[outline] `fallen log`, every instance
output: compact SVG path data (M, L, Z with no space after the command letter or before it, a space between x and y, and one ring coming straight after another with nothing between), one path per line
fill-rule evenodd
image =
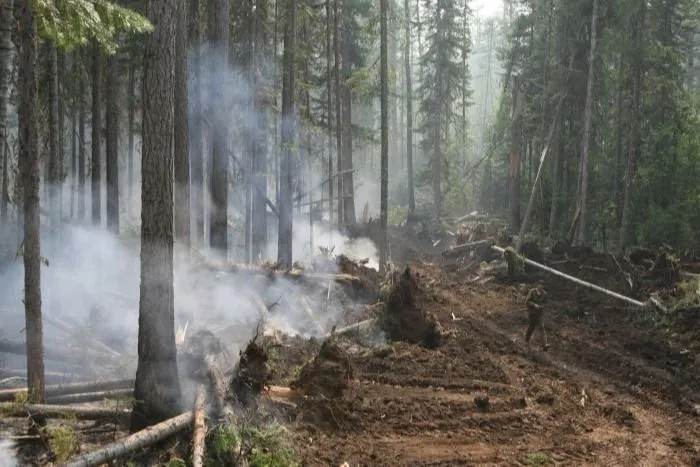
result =
M35 416L39 415L46 418L62 418L73 417L84 420L117 421L128 421L132 411L128 409L115 409L95 408L65 405L33 404L25 404L5 403L0 406L0 412L5 417L18 417Z
M113 390L92 392L72 394L60 395L47 397L47 404L71 404L101 401L108 399L124 399L133 396L133 389L119 389L117 390Z
M205 359L206 373L212 388L215 401L214 406L216 410L215 414L219 416L223 415L226 407L227 391L223 376L220 370L214 361L213 357L207 356Z
M0 353L5 353L17 355L26 355L26 343L22 341L14 341L0 338ZM68 362L75 361L78 354L72 354L68 352L54 349L45 349L45 359L62 362Z
M649 304L665 312L665 308L658 299L652 297L645 303L620 294L602 287L582 280L536 262L522 256L524 263L572 282L588 289L600 292L610 297L620 300L637 307L642 308L649 306ZM491 246L493 250L503 254L506 250L497 246Z
M194 410L193 447L192 461L193 467L203 467L204 463L205 444L206 432L207 431L205 417L205 392L204 385L200 384L197 388L195 397Z
M94 467L125 456L145 447L163 440L182 430L186 429L188 425L192 424L194 415L192 410L133 434L122 440L115 442L95 451L77 457L68 462L61 465L61 467Z
M340 328L335 329L321 337L325 339L335 336L342 335L365 328L369 327L376 323L377 318L372 318Z
M134 387L134 379L120 379L122 380L102 381L97 381L46 386L45 391L46 397L73 394L101 391L115 390L120 389L130 389ZM13 401L16 395L22 392L26 392L27 388L12 389L0 390L0 402Z
M108 346L94 336L89 335L85 335L86 329L74 329L58 320L44 315L44 321L48 324L50 324L62 331L70 335L74 335L77 333L81 333L81 338L86 340L91 345L94 350L101 352L116 358L121 358L122 354Z
M273 400L278 399L284 401L294 400L299 399L304 397L306 393L303 389L293 388L281 386L269 386L266 390L267 395Z
M443 251L442 254L443 257L451 257L458 256L470 252L475 249L481 247L487 247L494 242L490 239L481 240L454 246Z
M201 263L201 267L214 271L234 273L244 273L262 275L272 275L276 277L284 277L301 280L305 279L326 282L330 280L339 283L343 283L358 284L362 283L361 278L348 274L341 274L318 273L306 272L298 269L284 270L277 270L266 268L253 264L229 263L208 261Z
M89 377L85 375L74 372L66 371L44 371L45 383L54 385L71 383L81 381L90 381L94 380L94 377ZM0 372L0 378L17 378L21 380L26 380L27 376L27 373L25 369L2 369Z

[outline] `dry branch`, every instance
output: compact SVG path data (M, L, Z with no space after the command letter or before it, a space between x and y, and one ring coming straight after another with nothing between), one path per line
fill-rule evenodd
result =
M344 335L345 334L369 327L376 323L377 318L371 318L369 319L340 328L334 330L329 333L325 334L321 339L326 339L332 336Z
M108 399L121 399L133 396L133 389L119 389L117 390L102 391L52 396L47 398L47 404L71 404L101 401Z
M100 465L127 455L145 447L163 440L176 433L184 429L193 422L194 413L190 411L133 434L122 440L111 444L92 452L75 458L69 462L61 465L61 467L92 467Z
M197 386L195 399L194 410L193 448L192 461L193 467L203 467L205 447L206 430L207 432L205 417L205 390L204 385L201 384Z
M4 403L0 407L0 411L4 417L18 417L35 416L40 415L47 418L66 418L75 417L79 419L89 420L112 421L127 421L131 415L131 410L123 409L116 409L94 408L65 405L27 404Z
M529 265L572 282L583 287L600 292L608 296L638 307L643 308L647 306L647 304L604 288L600 286L587 282L531 260L527 258L523 257L524 262ZM663 307L659 301L654 299L650 299L649 302L655 306L663 309ZM505 253L504 249L497 246L492 246L492 249L500 253Z
M134 387L134 379L121 379L123 380L102 381L98 381L79 383L75 383L50 386L46 386L45 391L46 397L70 394L75 394L100 391L105 391L121 389L130 389ZM27 392L26 388L0 390L0 402L10 401L14 400L15 396L22 392Z
M451 257L458 256L471 251L479 247L490 246L491 243L493 243L491 239L486 239L468 243L454 246L443 251L442 254L443 257Z

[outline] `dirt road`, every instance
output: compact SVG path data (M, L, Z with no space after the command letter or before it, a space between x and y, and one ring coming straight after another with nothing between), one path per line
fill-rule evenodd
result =
M324 410L298 417L296 424L297 444L306 465L432 465L582 465L651 466L700 465L700 370L696 355L673 343L673 337L647 326L634 326L628 310L619 309L616 304L598 300L594 307L581 307L555 292L546 322L552 348L545 354L535 345L529 355L521 344L526 321L522 292L513 287L465 285L463 278L443 272L436 266L421 267L422 280L434 293L434 312L451 338L436 351L397 342L381 352L361 351L351 354L356 379L341 400L329 402Z

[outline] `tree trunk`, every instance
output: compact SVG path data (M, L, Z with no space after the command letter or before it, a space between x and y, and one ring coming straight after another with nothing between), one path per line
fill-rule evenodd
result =
M214 127L212 160L210 165L211 201L210 230L210 247L222 254L226 255L228 250L228 227L227 223L228 193L228 125L226 113L228 109L221 107L225 99L216 97L212 101L217 108L213 120ZM214 0L215 11L209 11L215 18L214 44L215 53L220 54L219 59L224 65L229 63L229 20L230 4L229 0ZM222 92L214 89L215 93Z
M409 212L415 212L415 197L413 167L413 95L411 61L412 53L411 30L411 23L410 4L409 0L405 0L404 8L405 10L405 48L404 52L405 56L406 94L406 151Z
M381 186L380 215L380 226L382 233L380 245L380 256L379 269L380 273L384 273L388 258L388 170L389 148L388 96L389 92L388 87L388 22L387 18L388 12L388 0L380 0L380 90L381 112L381 178L380 182Z
M268 111L265 103L266 97L264 87L256 81L256 93L255 106L258 115L254 139L255 151L255 160L253 169L255 178L254 182L257 186L252 195L252 254L253 260L261 260L267 257L266 251L268 235L267 226L267 207L265 199L267 194L268 146ZM268 13L266 1L262 0L257 0L255 9L256 33L255 48L253 52L254 56L260 55L264 58L270 51L265 23L268 19Z
M12 32L13 24L13 0L2 0L0 3L0 146L3 160L2 167L2 183L0 197L0 222L5 223L7 219L7 211L9 199L8 176L9 172L7 166L9 162L9 155L7 149L7 112L10 95L10 78L13 65L12 57L13 53Z
M132 432L167 419L178 414L181 395L176 358L174 319L173 266L174 222L173 190L174 178L174 97L175 41L178 0L153 0L148 3L148 17L155 25L155 30L145 37L143 111L141 251L141 277L139 311L138 362L134 392L135 403L130 427Z
M119 112L118 103L120 99L118 79L120 71L118 56L114 55L107 58L106 89L106 139L105 143L106 149L106 206L107 228L111 232L118 236L120 229L119 184L118 164L119 156Z
M60 169L62 166L62 149L59 144L59 114L58 103L59 97L58 74L58 68L57 63L58 59L56 47L51 44L47 44L49 67L48 71L49 77L49 150L48 191L49 195L48 203L50 214L51 224L55 227L57 227L61 218L59 198L60 182Z
M91 153L91 189L92 223L97 226L101 225L101 133L102 127L101 110L101 83L102 75L101 71L102 65L102 52L98 43L93 40L92 61L92 113L91 130L92 134Z
M79 220L84 220L86 216L86 166L87 156L85 148L85 132L86 126L85 103L84 97L85 93L85 84L87 80L85 70L78 64L79 82L78 102L79 110L78 118L79 132L78 169L78 193L77 216ZM81 62L80 58L87 58L84 54L82 57L78 56L76 62Z
M37 29L33 9L29 0L20 1L20 40L21 46L19 72L19 156L21 177L23 186L24 248L24 296L26 327L27 363L27 374L30 403L43 403L45 396L43 334L41 302L41 284L40 219L40 167L38 145L37 112L38 108L37 51Z
M127 117L128 121L127 125L128 139L127 182L127 212L129 216L133 213L135 178L134 168L135 150L135 122L136 100L136 66L130 63L128 75L128 113Z
M296 116L294 100L296 76L296 24L297 4L296 0L287 0L287 10L284 39L283 65L284 71L282 98L282 134L281 143L282 149L280 191L279 199L278 262L284 267L291 267L293 260L292 254L293 226L293 205L292 201L294 176L295 132Z
M190 182L188 104L187 61L187 16L188 4L184 1L180 0L178 6L176 32L175 71L175 133L174 138L175 202L175 235L177 240L186 246L190 246Z
M343 140L342 121L343 117L342 106L343 101L342 97L341 72L341 35L340 21L341 7L340 2L343 0L334 0L334 37L333 41L334 55L334 70L335 86L336 138L337 180L338 187L337 189L338 207L338 224L341 228L344 223L343 182L344 180L342 176L344 170L343 165Z
M593 87L595 75L595 69L594 64L596 51L598 0L593 0L593 8L591 22L591 30L586 97L584 113L584 120L583 139L581 155L580 171L581 175L578 199L579 215L573 244L576 246L583 246L586 241L586 228L587 204L589 173L589 158L591 134L591 128L593 108Z
M630 132L630 136L624 180L624 190L620 229L620 249L624 250L629 239L629 229L631 217L633 189L641 134L641 121L640 108L642 80L643 40L646 6L642 1L639 7L637 23L635 33L635 53L633 69L632 118Z
M332 53L333 51L331 43L332 29L331 15L332 15L330 0L326 0L325 6L326 10L326 80L327 106L327 134L328 156L328 208L329 220L332 224L334 208L333 206L334 198L333 159L333 128L332 121L333 117L332 96Z
M341 57L343 79L341 85L342 97L342 172L338 175L342 180L342 190L340 194L343 205L343 225L351 225L356 223L356 218L354 198L353 156L352 111L352 91L348 83L352 75L351 65L349 37L350 39L350 27L349 20L346 16L342 21L342 30L341 34L342 40L341 45L342 59Z
M191 75L193 80L191 101L193 109L193 114L191 124L190 143L191 151L190 155L191 161L191 185L192 209L191 213L194 217L195 232L193 237L201 245L205 244L204 233L204 224L205 200L204 189L205 185L204 174L204 133L202 121L202 79L203 29L201 24L203 13L200 0L192 0L192 12L190 24L192 29L191 34L191 42L195 45L192 57Z
M510 162L510 175L509 179L510 195L509 199L510 211L510 227L513 232L517 232L520 227L520 203L521 189L520 185L521 173L521 155L522 133L522 117L523 97L520 85L520 80L518 76L513 76L513 111Z

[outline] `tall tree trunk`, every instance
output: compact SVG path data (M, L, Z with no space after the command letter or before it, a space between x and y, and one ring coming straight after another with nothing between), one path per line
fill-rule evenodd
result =
M409 206L409 211L414 213L415 207L415 197L413 167L413 92L411 63L412 53L410 1L405 0L404 4L405 14L405 44L404 44L406 87L406 147L407 175Z
M194 217L195 232L193 237L201 245L205 244L204 231L205 196L204 191L205 184L204 175L204 134L202 108L202 77L203 35L202 20L203 10L200 0L192 0L191 4L192 12L190 21L191 31L191 42L195 45L192 57L191 75L193 80L191 101L193 107L190 136L191 180L191 188L192 208L191 213Z
M341 10L341 0L334 0L334 42L333 46L334 50L334 67L335 87L336 137L337 181L338 187L337 191L338 205L338 225L342 227L345 219L344 212L343 184L344 180L342 176L344 172L343 161L343 147L344 143L343 138L343 116L342 107L343 101L342 97L341 72L341 36L340 20Z
M12 34L13 22L13 0L2 0L0 3L0 146L0 150L3 156L2 171L2 184L0 196L0 221L4 224L7 219L7 211L9 200L8 175L9 173L7 166L9 162L7 135L7 112L10 95L10 79L13 62L12 58L13 54Z
M92 54L92 115L91 130L92 134L91 159L91 189L92 223L97 226L101 225L101 150L102 110L101 99L102 95L101 84L102 75L101 71L102 67L102 52L98 43L94 40Z
M85 148L85 137L86 121L85 102L84 98L85 92L85 85L87 80L85 71L79 63L78 67L79 79L78 106L79 143L78 158L78 191L77 214L78 219L85 220L86 216L86 168L87 156ZM84 62L81 58L86 59L86 54L81 56L76 57L76 63Z
M583 139L581 155L580 174L581 172L578 200L578 221L573 244L577 246L583 246L586 241L586 225L588 188L589 178L589 159L593 105L593 89L595 74L595 69L594 65L596 52L598 0L593 0L593 6L591 22L591 33L589 54L588 73L584 119Z
M265 96L264 83L260 83L257 73L258 64L256 64L256 91L255 107L257 111L257 124L255 128L254 145L255 143L254 183L258 186L253 190L252 209L252 254L253 260L260 260L265 259L267 255L266 251L268 235L267 224L267 206L265 200L267 196L268 146L268 111L266 107L267 96ZM265 57L270 53L269 38L264 26L268 18L268 8L266 0L256 0L255 11L256 32L255 39L254 57ZM263 60L263 58L257 58L254 60Z
M342 95L342 109L343 113L342 122L342 163L343 171L340 176L342 179L342 189L341 194L343 202L343 213L344 225L351 225L356 223L356 216L354 198L353 155L352 112L352 103L353 97L349 82L352 73L351 66L349 37L350 38L350 21L346 16L342 22L341 43L342 57L341 59L343 80L341 85Z
M127 168L127 211L128 215L133 214L135 179L135 169L134 165L135 153L135 123L136 101L136 67L133 63L129 65L128 78L128 102L127 119L128 145Z
M388 85L388 22L387 18L388 12L388 0L380 0L380 79L381 123L381 153L380 198L380 226L382 233L380 245L380 262L379 267L380 273L384 273L388 259L388 170L389 148L389 124L388 111L389 113L388 96L389 92Z
M119 86L118 82L120 70L118 57L114 55L107 58L106 81L105 89L106 97L106 139L105 143L106 153L106 209L107 229L118 236L120 229L119 184L118 164L119 158L119 110L118 106L119 98Z
M72 88L73 93L72 100L70 107L71 121L70 125L71 143L71 164L70 168L71 172L70 199L70 214L71 218L76 217L76 194L78 183L77 177L78 173L78 106L74 103L77 96L74 88ZM76 56L71 56L71 74L74 79L78 78L75 71L78 66Z
M629 240L629 229L631 218L633 189L640 143L641 127L641 120L640 108L643 66L644 48L643 39L646 8L645 2L641 2L638 7L637 22L635 30L635 53L633 67L632 116L630 128L630 136L624 180L624 190L620 229L620 249L625 250Z
M148 2L148 17L155 25L155 30L145 37L143 111L141 251L141 279L139 309L138 362L134 392L134 405L130 429L134 432L178 414L181 394L177 368L174 324L174 301L173 280L174 208L173 204L174 166L173 144L174 138L174 97L175 41L178 0L153 0Z
M41 289L40 212L40 167L38 145L37 112L38 108L37 49L37 28L34 14L30 0L20 1L20 41L21 45L19 71L19 152L20 170L23 188L24 246L23 254L24 262L24 298L26 327L25 331L27 351L27 384L30 402L43 403L45 395L43 335Z
M333 207L334 197L333 160L333 126L332 122L333 118L332 95L332 55L333 51L331 43L332 29L332 19L331 0L326 0L325 6L326 10L326 82L327 104L327 134L328 156L328 200L329 220L332 224L333 219L334 205Z
M295 52L296 38L297 4L296 0L287 0L287 11L285 27L283 60L284 74L282 96L282 136L281 141L282 149L280 191L278 203L279 209L278 250L278 262L284 267L291 267L293 260L292 244L293 236L293 209L294 159L295 132L296 116L294 98L296 90L296 56Z
M50 117L49 132L49 150L48 191L49 195L48 203L51 222L56 228L61 220L59 192L60 188L60 169L62 166L62 148L59 143L59 111L58 106L59 94L58 71L58 56L56 47L51 44L47 44L47 48L49 63L49 113Z
M520 80L519 76L513 76L513 111L511 143L509 188L510 188L509 204L510 208L510 227L513 232L519 231L520 225L521 165L522 125L523 97L520 85Z
M178 6L176 32L175 71L175 137L174 145L175 185L175 235L177 240L186 246L190 246L190 182L188 104L187 35L188 30L187 17L188 6L186 1L180 0Z
M225 113L227 109L220 107L224 100L215 97L212 102L217 107L213 121L214 127L212 160L210 165L211 195L210 240L211 248L226 256L228 249L228 230L227 226L228 192L228 124ZM220 54L219 59L221 63L228 64L229 60L229 20L230 4L229 0L214 0L215 10L210 12L215 18L214 45L215 53ZM216 93L222 92L216 89Z

